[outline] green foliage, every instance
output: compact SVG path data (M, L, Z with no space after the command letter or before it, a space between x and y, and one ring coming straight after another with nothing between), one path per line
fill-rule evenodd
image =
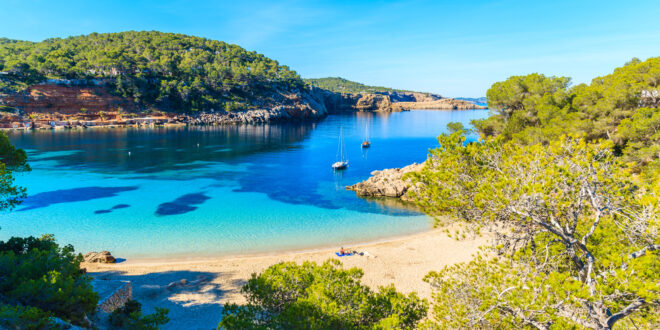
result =
M35 307L30 307L11 305L0 303L0 328L7 329L60 329L49 317L49 314Z
M14 178L12 170L30 170L27 160L26 154L24 150L15 148L10 142L8 136L4 132L0 132L0 211L6 210L10 210L20 204L21 200L26 197L25 188L14 185Z
M376 292L361 284L362 271L356 268L342 269L340 261L330 260L321 265L309 261L299 265L292 263L280 263L272 266L259 275L254 274L242 290L248 301L247 305L226 305L223 310L223 319L218 328L235 329L383 329L412 328L426 316L427 302L418 298L414 293L407 296L396 292L393 286L382 287Z
M466 131L466 130L463 124L459 122L451 122L446 125L446 126L450 134L456 133L458 132L462 132Z
M170 33L129 31L120 33L94 34L63 39L56 38L37 43L27 42L10 42L0 43L0 71L10 72L0 78L0 88L16 91L49 78L90 80L99 79L107 82L114 93L132 99L145 106L178 111L192 111L214 109L222 109L225 102L260 103L274 102L281 92L298 92L306 86L295 72L260 54L248 51L238 46L202 38Z
M377 86L370 86L338 77L328 77L326 78L316 78L304 79L304 82L309 85L334 92L339 93L363 93L386 92L406 92L401 90Z
M90 285L90 278L82 273L80 266L83 256L74 254L73 246L68 245L61 248L50 235L39 238L30 237L26 238L13 237L5 242L0 240L0 296L5 304L13 305L15 313L31 320L36 316L45 315L54 316L78 324L85 324L85 318L94 312L99 298Z
M483 134L490 136L495 135L501 135L510 139L514 138L530 143L542 142L538 140L556 137L561 131L549 131L537 132L531 128L545 127L560 122L570 115L571 95L566 91L571 79L564 77L546 77L540 74L532 74L525 76L513 76L502 82L495 83L487 92L488 104L494 115L487 119L474 121L475 127Z
M660 172L660 132L660 108L641 108L636 111L632 117L623 119L620 124L617 131L617 136L622 139L625 148L623 152L625 160L631 162L638 164L643 167L651 164L650 170Z
M525 144L546 143L564 134L574 134L584 136L589 140L609 139L615 142L615 152L625 151L627 161L634 163L634 167L639 170L659 157L652 147L657 144L657 140L647 139L656 125L653 114L660 105L660 58L651 58L643 62L636 58L611 74L593 79L590 85L583 84L569 88L569 78L546 77L539 74L532 74L525 76L513 76L503 82L495 83L487 92L489 106L494 115L486 119L473 121L477 130L485 136L499 136ZM624 122L627 126L622 128Z
M428 214L460 219L477 228L494 228L497 244L495 251L500 257L494 259L481 257L469 263L447 268L439 272L430 274L426 279L438 289L435 299L434 314L437 324L445 328L468 327L512 327L519 324L537 328L577 326L592 328L610 327L618 323L628 327L634 321L651 327L658 325L658 304L660 293L658 251L660 247L660 201L657 187L641 182L635 182L614 154L612 141L588 142L583 138L560 137L543 144L520 144L502 137L490 138L478 143L465 144L463 132L439 136L440 148L432 150L423 170L408 176L424 187L416 196L419 204Z
M161 324L163 325L169 322L168 313L168 309L160 308L156 308L155 313L144 316L141 311L141 304L134 300L129 300L123 307L119 308L112 312L109 318L109 321L112 327L119 329L134 330L157 330Z

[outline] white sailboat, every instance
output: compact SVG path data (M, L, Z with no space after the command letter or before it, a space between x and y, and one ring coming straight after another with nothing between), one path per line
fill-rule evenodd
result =
M348 161L343 159L343 131L341 127L340 130L340 160L332 164L332 168L335 170L342 170L347 168L348 166Z

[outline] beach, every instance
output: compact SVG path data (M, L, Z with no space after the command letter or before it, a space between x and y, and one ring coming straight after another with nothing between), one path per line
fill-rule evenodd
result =
M334 253L341 248L304 251L283 252L270 255L223 257L213 259L187 260L128 260L115 264L82 264L89 274L98 279L112 279L131 280L133 288L133 298L141 302L145 312L151 312L156 307L169 308L171 321L164 328L208 329L216 327L220 319L223 305L229 303L246 303L239 290L253 273L258 273L275 263L292 261L298 263L309 261L320 263L332 258L339 259L345 268L358 267L364 271L363 283L373 288L394 284L398 291L405 293L416 292L421 298L431 299L432 288L422 280L429 271L441 269L445 266L470 260L480 246L488 243L488 237L480 237L457 240L448 236L444 227L422 233L381 242L352 245L344 248L367 253L373 257L359 255L338 257ZM183 279L187 284L170 285ZM456 228L449 228L451 233Z

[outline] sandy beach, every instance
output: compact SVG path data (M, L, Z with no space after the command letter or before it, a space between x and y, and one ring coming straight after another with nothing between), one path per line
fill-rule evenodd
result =
M447 265L470 260L480 246L488 242L487 237L459 240L448 237L443 228L406 237L396 238L385 242L354 245L346 248L367 253L372 256L349 256L339 258L334 254L340 248L298 252L283 252L275 255L223 257L212 259L182 261L152 260L145 261L129 260L115 264L82 264L95 278L131 280L133 287L133 297L142 303L145 312L151 312L156 307L169 308L171 321L164 327L171 329L215 329L220 318L222 306L227 303L241 303L245 301L240 292L241 287L252 273L259 272L275 263L291 261L296 262L313 261L320 263L331 258L338 258L345 268L358 267L364 271L363 283L374 288L393 283L399 291L407 293L415 291L423 298L431 298L432 289L422 279L429 271L438 270ZM187 284L168 288L168 284L186 279Z

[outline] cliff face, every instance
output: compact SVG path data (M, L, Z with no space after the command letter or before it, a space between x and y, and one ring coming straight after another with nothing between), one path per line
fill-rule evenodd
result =
M485 107L476 105L467 101L448 98L444 98L438 95L412 92L382 92L365 94L349 93L337 93L316 88L311 91L318 98L322 99L325 106L329 113L336 113L362 111L399 111L417 109L438 109L455 110L478 109L485 109Z
M89 87L50 85L42 84L44 85L34 85L28 88L27 92L11 95L6 97L2 100L4 104L21 110L25 113L50 113L73 114L80 113L83 108L90 113L96 113L100 111L108 112L115 111L120 107L123 111L134 112L140 111L140 107L135 103L130 100L109 94L104 87Z

